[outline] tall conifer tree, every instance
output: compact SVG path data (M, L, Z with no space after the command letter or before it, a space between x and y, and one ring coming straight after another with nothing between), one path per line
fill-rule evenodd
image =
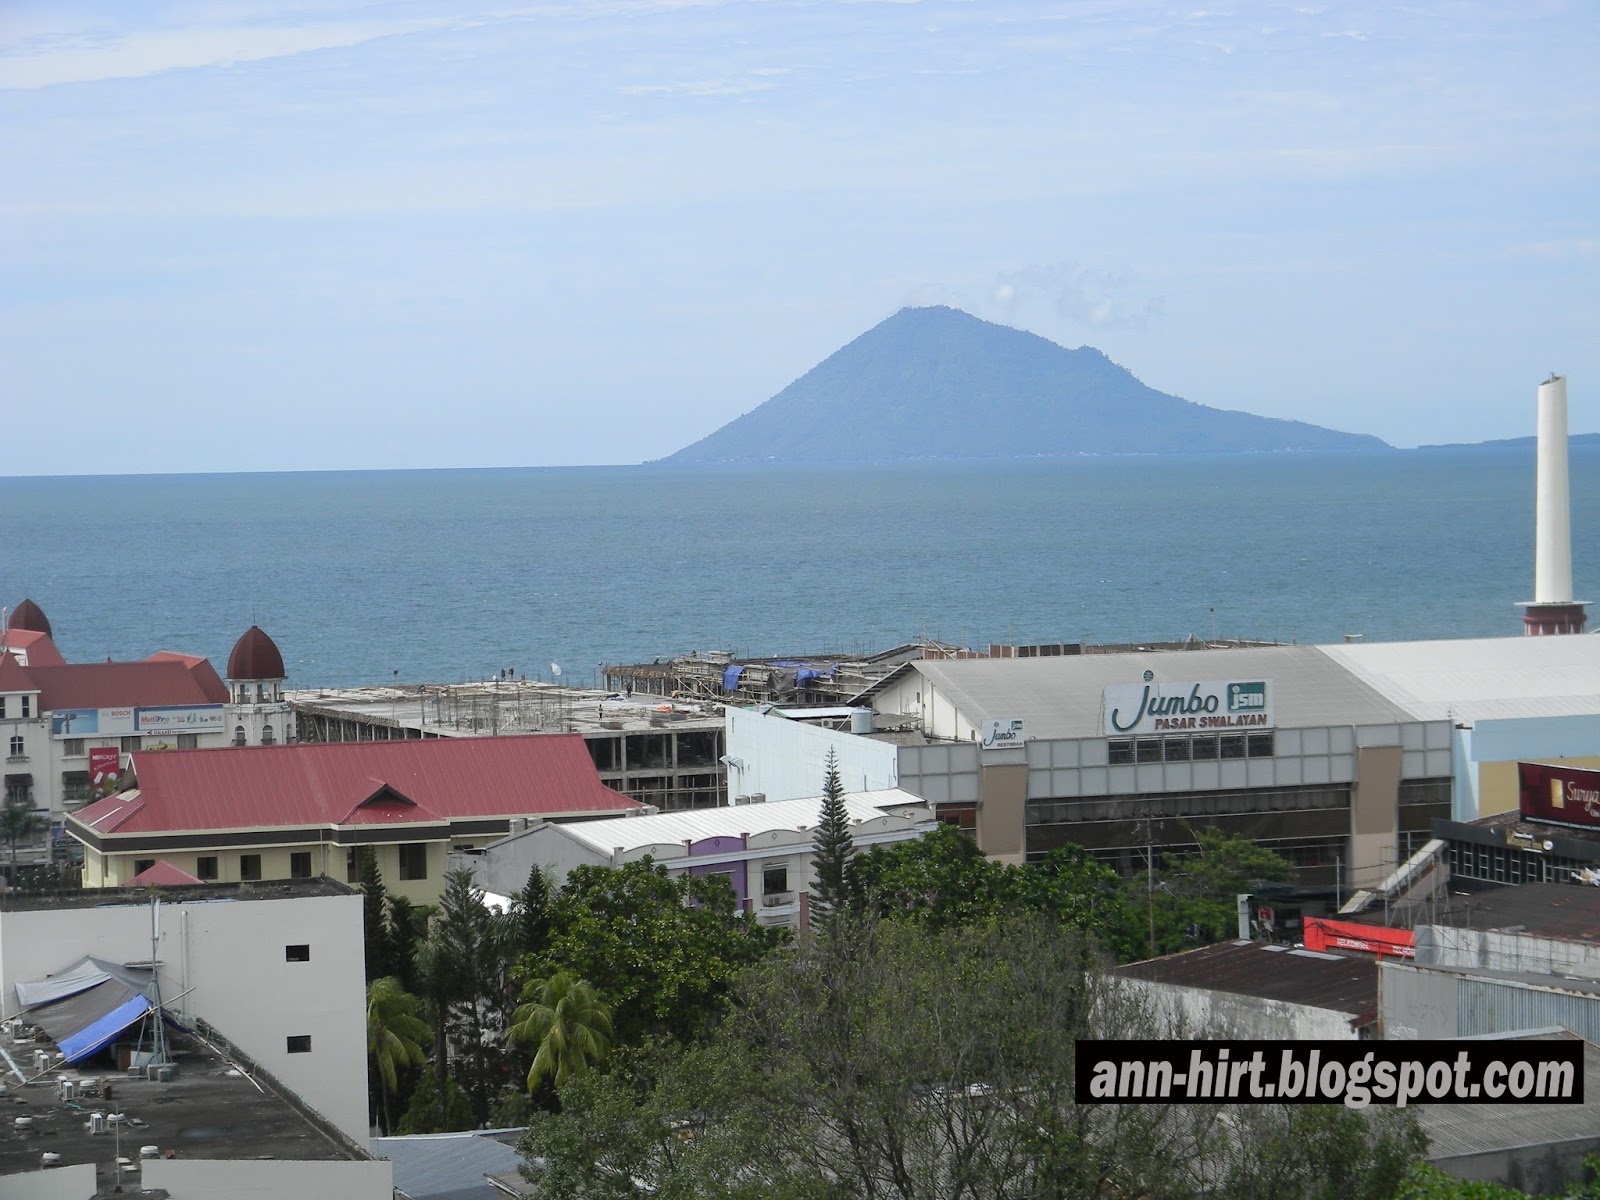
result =
M813 840L813 855L815 878L811 893L811 902L814 915L823 917L845 906L848 898L849 860L854 848L843 798L844 791L834 750L830 748L826 762L820 818Z

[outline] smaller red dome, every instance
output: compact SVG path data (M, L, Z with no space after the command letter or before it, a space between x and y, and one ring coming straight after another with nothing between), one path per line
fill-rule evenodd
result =
M50 623L42 610L30 599L23 599L10 614L6 624L7 629L24 630L40 633L53 638L53 634Z
M237 641L230 654L227 670L227 678L233 680L280 680L286 678L283 661L278 648L271 638L258 627L253 625Z

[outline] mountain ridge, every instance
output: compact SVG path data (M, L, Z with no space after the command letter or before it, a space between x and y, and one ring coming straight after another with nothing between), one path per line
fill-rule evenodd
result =
M1032 333L984 321L956 308L905 308L852 340L759 406L651 465L1002 459L1098 455L1393 449L1376 437L1331 430L1312 424L1199 405L1152 389L1093 346L1068 349Z

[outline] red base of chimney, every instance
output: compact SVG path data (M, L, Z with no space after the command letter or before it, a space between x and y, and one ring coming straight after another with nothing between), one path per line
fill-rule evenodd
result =
M1563 604L1528 604L1522 618L1525 635L1533 636L1583 633L1586 623L1586 611L1583 603Z

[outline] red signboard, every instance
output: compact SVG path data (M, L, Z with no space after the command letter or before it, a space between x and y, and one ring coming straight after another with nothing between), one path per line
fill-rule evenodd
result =
M1520 813L1527 819L1544 823L1586 828L1600 828L1600 770L1556 766L1519 762Z
M115 791L119 783L122 772L119 749L115 747L95 747L88 750L90 784L95 796L103 796Z
M1304 925L1304 943L1307 949L1318 951L1354 950L1380 955L1415 958L1414 931L1405 929L1393 929L1324 918L1306 918Z

